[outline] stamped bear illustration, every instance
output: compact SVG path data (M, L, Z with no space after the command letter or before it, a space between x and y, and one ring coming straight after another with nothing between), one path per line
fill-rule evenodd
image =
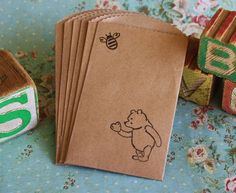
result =
M124 124L127 128L131 129L130 131L126 131L122 129L122 125L119 121L111 124L110 128L121 136L127 138L131 138L131 143L134 148L135 148L136 154L132 156L132 159L144 162L148 161L153 148L156 146L161 148L162 142L161 138L158 132L156 131L144 112L140 109L138 110L131 110L129 115L128 116L127 121L124 122Z

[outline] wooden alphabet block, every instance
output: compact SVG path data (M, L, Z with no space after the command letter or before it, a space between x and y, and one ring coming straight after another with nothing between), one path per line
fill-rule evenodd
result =
M19 135L35 127L38 121L38 100L36 88L34 82L23 68L14 58L10 53L6 51L0 50L0 142L2 142Z
M211 73L217 76L236 82L236 23L236 11L230 11L219 9L208 24L203 33L201 37L199 53L198 64L200 69L207 73Z
M184 99L190 101L194 102L200 105L208 105L210 101L215 80L213 75L201 72L197 65L197 58L199 45L199 41L198 39L190 38L185 63L185 65L182 78L181 87L179 96Z
M236 83L232 82L228 80L225 80L224 83L224 87L222 103L222 109L231 114L236 114Z

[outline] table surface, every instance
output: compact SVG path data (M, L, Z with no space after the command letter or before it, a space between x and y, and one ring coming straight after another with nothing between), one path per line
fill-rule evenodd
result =
M0 193L71 193L75 192L90 193L98 192L105 193L124 193L129 192L134 193L158 193L220 193L227 192L228 181L232 181L236 176L236 120L234 116L225 113L219 109L220 103L218 99L213 107L201 107L189 102L179 99L175 119L167 161L165 177L163 182L156 181L79 167L61 166L55 166L55 150L54 99L55 92L54 85L54 27L56 21L76 11L91 9L97 7L103 8L124 9L140 11L174 24L185 33L199 35L202 31L206 23L218 8L222 6L227 9L236 9L236 2L232 0L194 0L190 1L186 0L101 0L94 1L68 0L20 0L1 0L0 11L0 47L7 49L14 53L18 52L17 57L34 79L38 87L40 104L41 121L37 128L17 138L0 145ZM204 152L204 156L191 156L196 152ZM231 193L236 185L231 185Z

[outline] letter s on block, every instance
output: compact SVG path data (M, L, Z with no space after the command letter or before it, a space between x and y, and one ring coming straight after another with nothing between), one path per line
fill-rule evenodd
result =
M19 126L10 130L11 131L5 132L1 132L1 127L0 130L0 139L3 138L12 136L18 133L27 127L27 126L30 122L31 118L31 113L27 110L20 109L16 109L16 110L9 111L4 114L0 114L0 124L2 124L16 119L20 119L22 120L22 124ZM9 99L0 103L0 109L10 104L15 103L25 104L28 102L28 98L26 93L25 93L20 96Z

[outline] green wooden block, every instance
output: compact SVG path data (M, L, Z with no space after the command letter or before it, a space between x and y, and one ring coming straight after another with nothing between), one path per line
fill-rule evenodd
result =
M30 77L23 68L13 57L9 52L3 51L0 50L0 142L2 142L19 135L33 128L37 125L38 121L38 102L37 91L34 83Z
M234 82L236 82L236 47L233 45L224 43L218 40L206 37L202 37L200 43L199 55L198 62L199 68L203 70L204 72L216 75L216 76L230 80Z
M222 9L219 9L216 13L208 23L205 29L202 34L200 43L198 63L200 69L206 73L210 73L222 78L227 79L231 81L236 82L236 27L236 11L230 11Z

